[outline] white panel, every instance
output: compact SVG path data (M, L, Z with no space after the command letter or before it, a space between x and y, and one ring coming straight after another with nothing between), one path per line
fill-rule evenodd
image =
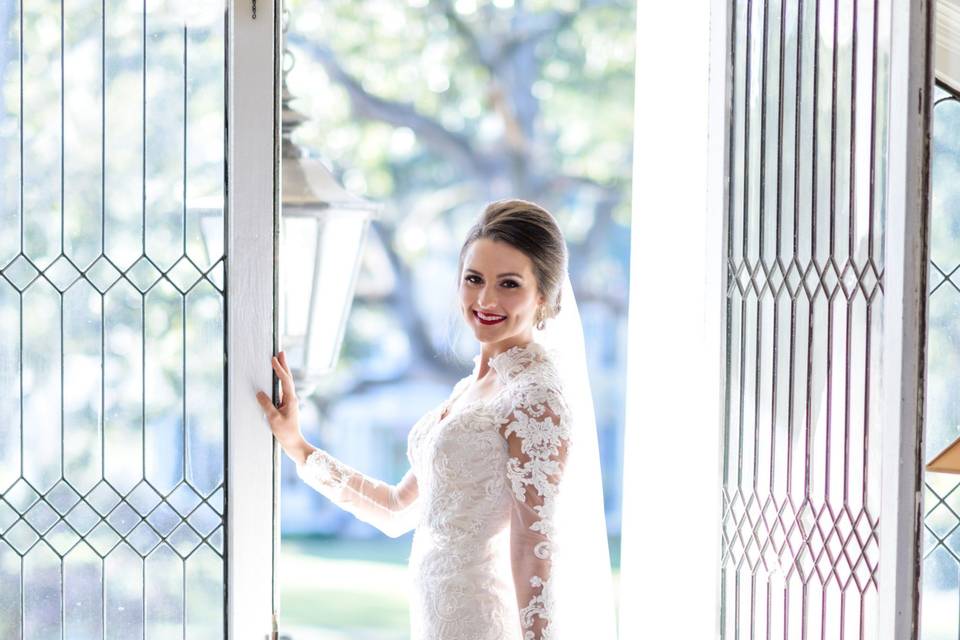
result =
M714 23L725 23L726 4L700 0L694 3L647 2L637 4L636 94L628 363L624 479L620 638L707 638L715 635L719 527L703 525L719 522L719 374L722 361L715 344L721 323L721 286L717 275L721 262L719 225L710 224L710 217L722 218L722 210L708 210L708 104L722 111L724 102L723 63L719 65L720 82L711 87L708 81L711 35L718 35L713 44L725 47L725 30L711 34L711 3ZM650 99L650 87L670 99Z
M227 549L227 636L232 639L265 638L269 632L273 607L275 454L273 439L254 394L272 387L270 360L275 344L274 288L275 284L274 251L278 210L277 196L277 49L279 29L276 2L258 0L254 19L251 0L232 1L229 16L228 176L227 261L228 444Z

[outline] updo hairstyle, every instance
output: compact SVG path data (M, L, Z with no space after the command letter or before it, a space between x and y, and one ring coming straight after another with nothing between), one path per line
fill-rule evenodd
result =
M554 217L545 209L534 203L519 199L508 199L491 202L485 209L479 219L469 230L460 252L457 275L458 281L462 274L464 257L469 246L477 240L483 238L506 243L525 254L532 261L532 268L539 292L545 297L546 303L538 308L535 320L536 327L542 330L547 319L555 317L560 311L562 284L566 276L568 257L566 245L561 231Z

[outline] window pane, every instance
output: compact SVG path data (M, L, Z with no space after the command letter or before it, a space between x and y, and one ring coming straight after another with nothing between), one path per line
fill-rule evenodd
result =
M771 0L734 2L732 30L733 98L730 138L731 187L727 225L727 361L723 476L722 637L873 637L876 627L880 479L878 415L882 326L882 251L885 168L881 161L885 136L889 3L860 1L829 3Z
M0 15L0 381L0 638L73 637L215 637L223 635L224 517L224 257L225 5L221 2L186 4L82 0L9 4Z
M960 129L960 100L939 88L935 93L931 157L932 186L928 324L927 416L924 459L929 460L960 435L960 396L957 392L957 372L960 365L960 267L960 185L956 178L960 165L960 147L957 134ZM955 475L930 473L925 476L922 585L921 636L924 640L960 638L960 537L957 533L960 517L960 483Z

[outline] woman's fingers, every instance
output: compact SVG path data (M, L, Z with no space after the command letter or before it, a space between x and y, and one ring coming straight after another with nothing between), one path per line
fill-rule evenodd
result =
M279 359L280 363L284 369L290 381L292 389L293 381L292 371L290 368L286 360L285 352L281 351L279 355Z
M271 358L271 364L281 384L280 393L281 402L279 408L274 405L270 396L262 391L257 392L256 397L268 419L272 421L278 416L283 414L282 410L288 405L290 399L295 397L294 384L292 374L287 366L284 352L280 352L279 356L275 356Z
M287 372L282 366L277 358L273 356L272 361L272 366L278 377L283 385L286 386L285 382L288 376Z
M271 418L278 412L276 408L273 404L270 397L262 391L257 391L256 397L267 417Z
M272 365L274 369L277 373L279 377L284 378L289 376L288 372L282 365L281 361L275 356L272 359Z
M284 368L283 364L279 358L273 356L272 361L273 366L282 385L282 392L286 395L288 394L292 396L295 395L295 389L292 375L288 369Z

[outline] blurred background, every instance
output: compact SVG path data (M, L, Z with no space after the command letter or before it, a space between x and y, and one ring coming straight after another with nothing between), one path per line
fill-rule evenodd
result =
M571 278L583 318L599 433L612 561L618 580L630 223L635 3L628 1L339 1L287 2L286 79L292 106L306 120L292 133L295 144L323 164L350 192L383 205L368 232L338 364L304 400L303 427L307 439L369 475L395 483L407 469L406 436L417 419L448 396L454 382L470 372L478 344L456 315L457 257L464 235L488 201L506 197L530 198L555 214L569 242ZM293 464L284 456L282 475L281 628L297 640L346 638L399 639L407 637L406 565L412 533L393 540L342 511L297 479Z

